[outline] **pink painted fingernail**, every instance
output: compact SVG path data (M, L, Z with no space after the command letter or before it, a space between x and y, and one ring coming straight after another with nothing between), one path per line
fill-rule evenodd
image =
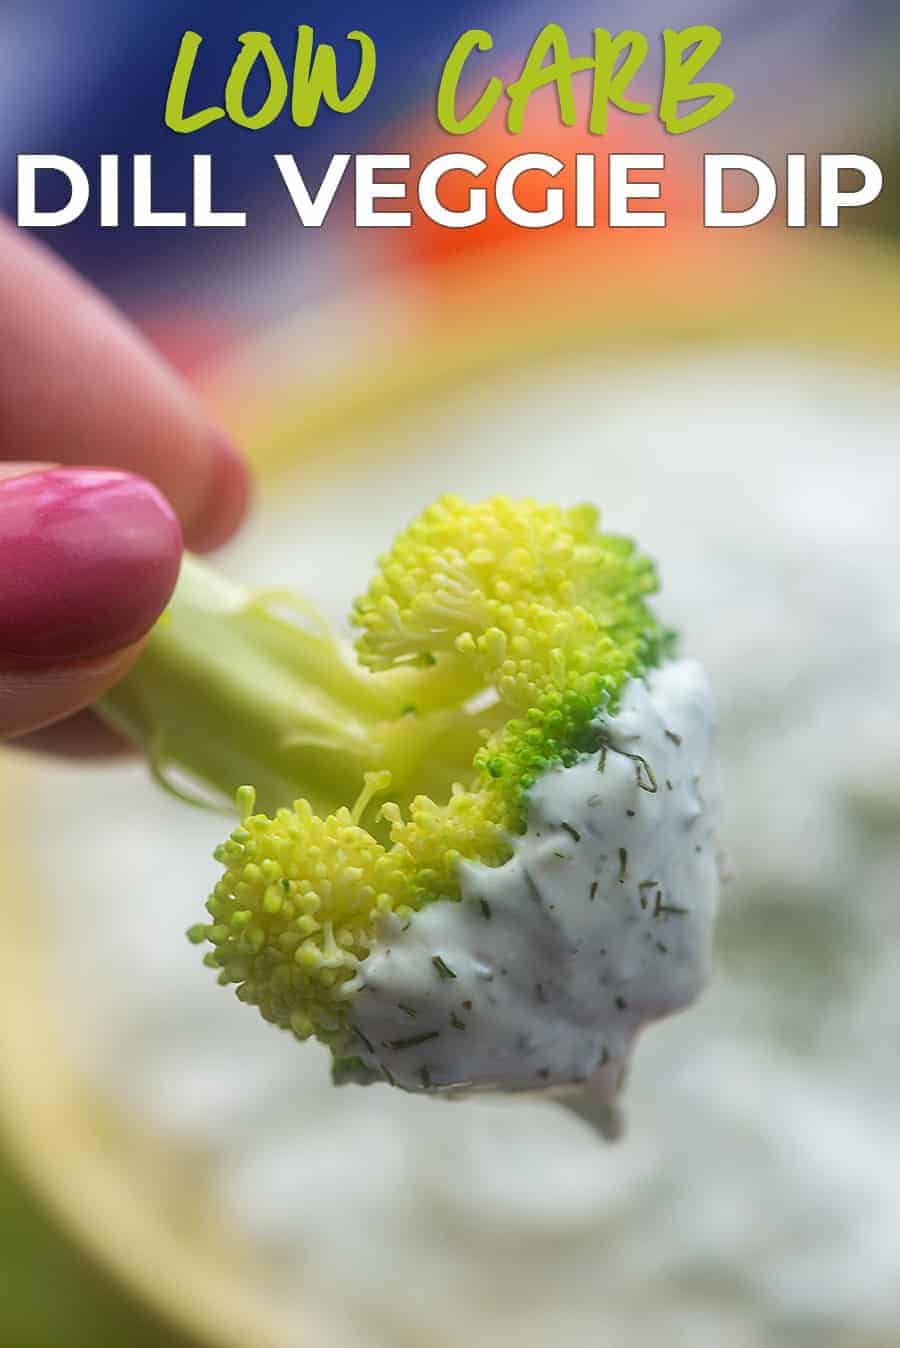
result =
M135 641L149 630L169 599L177 579L182 550L181 528L167 500L149 482L126 472L92 468L58 468L0 480L0 663L46 665L109 654Z

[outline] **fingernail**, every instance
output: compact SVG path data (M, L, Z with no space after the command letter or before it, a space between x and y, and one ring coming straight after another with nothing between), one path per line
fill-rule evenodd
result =
M91 468L58 468L0 480L0 661L8 664L50 665L109 654L141 638L155 622L173 591L180 564L182 545L180 526L166 499L148 482L129 473Z
M207 552L225 543L236 530L247 512L251 496L250 478L245 460L232 443L222 432L215 431L210 438L210 470L205 504L186 528L186 541L193 551Z

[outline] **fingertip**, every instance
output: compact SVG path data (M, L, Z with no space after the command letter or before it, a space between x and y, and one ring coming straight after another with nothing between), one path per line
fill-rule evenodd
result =
M7 478L0 482L0 666L7 670L31 667L45 669L114 654L132 645L147 633L168 602L177 580L183 548L181 528L170 503L154 485L133 473L91 468L56 468Z
M126 648L95 658L36 668L0 668L0 740L17 742L19 738L52 725L92 705L128 672L141 653L144 643L139 641Z
M207 490L192 516L183 522L185 542L193 551L203 553L213 550L228 541L237 530L248 512L252 495L251 481L246 461L228 437L218 430L211 433L208 440L209 467Z
M240 454L212 421L208 409L171 366L130 324L44 247L0 223L0 455L0 460L26 457L80 466L113 467L139 474L160 487L180 519L188 547L204 552L229 539L246 512L250 493L248 473Z

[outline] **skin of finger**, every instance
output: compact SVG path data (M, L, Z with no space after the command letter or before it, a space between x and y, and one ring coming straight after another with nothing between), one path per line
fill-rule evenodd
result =
M169 499L181 520L187 545L198 551L221 543L238 525L248 502L247 476L238 458L199 401L122 316L43 247L6 223L0 223L0 458L50 460L68 465L117 467L140 474L156 484Z
M49 462L21 462L11 461L9 462L0 462L0 481L34 472L40 472L60 466L58 464Z
M63 720L28 733L11 742L16 749L26 749L31 753L54 758L91 760L133 757L137 751L129 741L106 725L93 711L86 709L67 717Z
M91 706L114 684L126 674L140 654L144 644L143 640L111 655L92 660L44 669L21 671L0 670L0 740L17 741L17 737L42 728Z

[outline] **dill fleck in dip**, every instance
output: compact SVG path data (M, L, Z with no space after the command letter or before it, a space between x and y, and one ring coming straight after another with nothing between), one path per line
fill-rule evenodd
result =
M514 841L512 858L500 868L461 862L462 902L436 901L405 922L392 918L359 972L352 1016L364 1063L409 1089L500 1085L510 1090L587 1084L593 1096L610 1098L618 1088L636 1036L643 1026L693 1002L708 978L719 875L717 830L719 794L711 691L699 664L678 659L627 685L619 712L602 725L603 747L570 767L553 769L540 779L531 795L526 832Z

